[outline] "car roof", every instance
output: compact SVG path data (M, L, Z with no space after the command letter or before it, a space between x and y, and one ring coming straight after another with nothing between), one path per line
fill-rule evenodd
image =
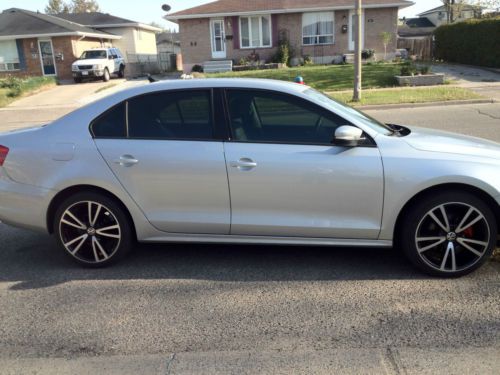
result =
M118 92L110 97L123 100L129 97L166 90L172 90L214 88L232 88L255 89L279 91L295 94L304 92L310 87L292 82L268 79L244 78L207 78L205 79L187 79L169 80L161 81L127 89Z

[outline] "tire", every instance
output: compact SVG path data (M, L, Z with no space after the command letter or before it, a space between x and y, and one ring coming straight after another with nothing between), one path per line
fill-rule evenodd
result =
M80 78L74 78L74 82L77 84L78 84L82 83L82 79Z
M56 211L54 225L56 240L60 248L74 261L83 266L95 268L104 267L115 263L121 259L132 249L134 242L131 224L122 206L112 199L105 195L92 192L83 192L74 195L63 201Z
M106 67L103 74L103 80L104 82L108 82L110 79L110 74L108 69Z
M403 223L402 233L399 241L408 259L423 272L433 276L448 277L459 277L471 273L485 263L491 255L496 245L498 227L493 213L486 203L471 193L456 191L449 191L426 196L411 208Z
M118 77L120 78L124 78L125 74L124 72L125 70L125 66L123 65L121 65L118 73Z

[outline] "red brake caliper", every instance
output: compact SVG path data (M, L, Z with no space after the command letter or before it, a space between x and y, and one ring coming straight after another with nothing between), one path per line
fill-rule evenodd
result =
M465 237L472 238L473 238L473 233L474 235L473 228L471 227L468 228L463 231L463 232L465 236Z

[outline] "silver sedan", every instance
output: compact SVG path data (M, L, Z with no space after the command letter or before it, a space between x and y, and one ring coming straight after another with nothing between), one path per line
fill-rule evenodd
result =
M126 255L136 242L186 242L389 247L396 244L418 268L432 275L459 276L471 272L487 260L497 243L500 217L500 144L448 133L381 123L306 86L268 80L207 79L156 83L119 92L75 111L49 125L0 135L0 220L4 223L54 234L62 250L80 264L97 267L111 264Z

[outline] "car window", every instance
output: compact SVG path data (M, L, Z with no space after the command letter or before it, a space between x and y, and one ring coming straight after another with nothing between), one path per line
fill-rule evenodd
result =
M210 91L204 90L164 92L149 94L130 99L128 106L128 129L130 138L176 139L184 139L205 140L213 138L213 130Z
M106 59L107 57L107 52L104 50L91 50L83 52L83 53L80 58L80 59L84 60L85 59Z
M95 120L93 122L91 125L91 131L94 137L101 138L122 138L126 137L125 114L125 103L121 103L113 108L106 112Z
M336 128L342 125L347 125L350 123L336 115L313 105L299 98L284 94L267 91L237 90L228 90L227 94L232 134L234 140L251 142L331 144Z

